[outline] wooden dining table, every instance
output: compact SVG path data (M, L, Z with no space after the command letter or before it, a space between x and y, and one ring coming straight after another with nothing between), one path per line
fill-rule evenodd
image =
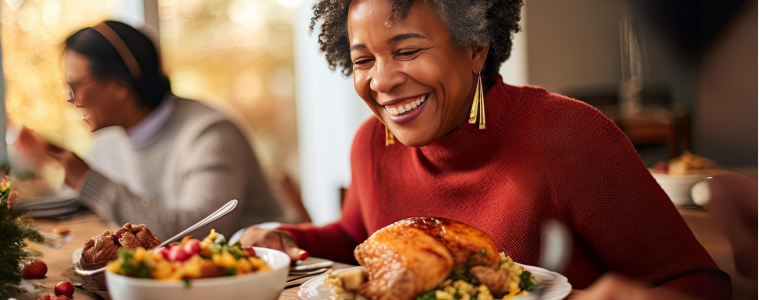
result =
M104 220L89 211L83 210L68 218L58 220L54 219L34 219L33 224L40 232L52 232L55 227L64 227L68 229L71 235L77 235L74 239L58 248L53 248L43 244L30 244L31 251L39 251L42 255L41 260L47 264L48 270L46 277L41 279L32 280L40 295L49 294L54 296L54 286L61 281L69 281L76 286L75 292L72 298L77 300L104 299L109 299L107 293L95 290L87 284L86 280L73 272L72 255L76 249L83 248L86 240L107 230L115 229ZM279 296L279 300L294 300L299 299L297 295L298 287L286 289ZM330 269L336 270L354 266L335 262ZM287 282L287 285L305 282L313 276ZM290 275L287 280L303 276L299 275Z
M42 279L32 280L40 294L54 294L54 286L61 281L70 281L77 286L73 299L79 300L100 299L108 299L107 293L99 292L86 285L81 286L82 278L73 273L72 255L75 250L83 247L86 240L105 231L117 227L114 223L110 225L101 218L86 210L82 210L76 214L64 219L35 219L33 225L41 232L52 232L55 227L65 227L69 229L71 234L76 236L73 240L56 249L45 245L32 244L29 248L42 254L41 260L47 264L48 270L46 277ZM734 299L744 299L744 296L755 296L757 287L755 280L750 280L740 277L735 270L733 259L732 249L728 240L722 232L709 222L707 212L697 207L686 208L678 207L680 213L696 237L706 249L721 269L730 274L733 282ZM298 287L286 289L279 296L279 300L293 300L298 299L297 295ZM351 267L351 265L339 263L335 263L331 268L336 270ZM309 277L287 283L289 284L305 282ZM288 280L299 276L295 275L288 278Z

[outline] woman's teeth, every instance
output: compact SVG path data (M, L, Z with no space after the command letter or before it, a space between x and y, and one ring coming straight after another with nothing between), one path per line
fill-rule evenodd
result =
M407 113L414 110L419 106L426 101L427 95L423 95L417 99L393 106L385 106L386 110L389 114L395 115L399 115Z

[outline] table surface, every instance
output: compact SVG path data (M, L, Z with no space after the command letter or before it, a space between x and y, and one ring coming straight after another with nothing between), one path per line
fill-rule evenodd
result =
M56 227L67 227L76 238L56 249L43 245L31 244L31 249L42 253L42 260L48 265L48 272L45 278L33 281L41 295L48 294L54 295L54 286L61 281L72 281L75 285L79 279L72 272L72 255L75 250L84 246L86 240L95 235L103 233L103 231L111 229L104 220L91 213L83 213L83 214L64 220L37 219L33 222L39 231L50 232ZM72 298L78 300L103 299L96 292L91 289L77 287ZM285 300L293 300L298 299L297 295L298 287L284 290L278 299ZM334 270L353 267L349 265L335 262L332 267ZM287 284L304 282L312 277L292 281ZM301 275L292 275L288 279L299 277Z
M58 282L66 280L76 280L76 278L70 279L72 272L71 256L75 250L84 246L85 241L91 237L111 228L105 221L91 213L85 213L63 220L38 219L33 222L39 231L50 232L56 227L62 226L67 227L76 238L56 249L41 245L31 244L31 249L42 253L42 259L48 266L48 272L45 278L33 281L41 293L54 294L54 287ZM707 212L700 209L678 208L682 216L697 238L711 255L720 268L731 275L734 287L734 299L742 299L741 295L756 295L757 282L742 278L735 271L733 260L732 250L726 236L708 221ZM77 288L73 298L79 300L92 299L102 299L92 289L84 288ZM298 288L284 290L279 299L286 300L298 299L296 295ZM335 263L332 269L340 269L350 267L350 265ZM307 278L292 282L304 282Z

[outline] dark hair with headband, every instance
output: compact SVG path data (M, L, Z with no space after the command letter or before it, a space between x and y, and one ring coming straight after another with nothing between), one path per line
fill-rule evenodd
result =
M106 21L97 26L82 29L68 37L65 42L66 49L74 51L88 58L91 71L94 77L103 80L123 80L130 84L138 97L138 101L152 108L158 105L170 90L170 84L169 80L162 70L159 57L155 45L148 37L133 27L118 21Z

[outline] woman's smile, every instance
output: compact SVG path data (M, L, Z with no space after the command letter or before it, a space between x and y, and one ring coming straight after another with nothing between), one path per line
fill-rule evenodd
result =
M404 124L410 122L420 115L425 106L428 95L423 95L389 101L383 106L388 117L392 121L397 124Z
M85 109L81 108L81 109L83 120L84 121L89 123L90 115Z

